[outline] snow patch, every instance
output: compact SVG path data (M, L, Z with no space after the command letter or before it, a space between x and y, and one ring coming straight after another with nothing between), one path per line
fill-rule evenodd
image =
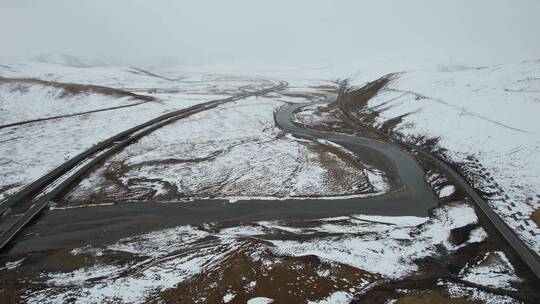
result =
M309 304L345 304L349 303L352 299L352 295L346 292L340 291L338 291L333 293L326 298L322 300L318 301L308 301Z
M273 303L274 300L270 298L264 297L255 297L257 298L252 298L247 301L247 304L268 304Z

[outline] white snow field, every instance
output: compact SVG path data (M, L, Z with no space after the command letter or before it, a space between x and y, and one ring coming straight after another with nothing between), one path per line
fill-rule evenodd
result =
M0 129L0 181L0 200L13 193L52 170L64 162L101 141L137 125L169 112L212 100L224 98L240 92L239 87L249 86L259 88L273 85L272 81L217 75L192 74L187 76L185 82L170 81L150 75L133 73L129 68L107 67L85 68L27 61L13 63L2 60L0 64L0 76L12 79L23 78L33 78L49 81L109 86L142 95L153 96L156 100L132 107L37 122ZM81 112L101 108L106 104L112 106L122 105L137 102L121 96L116 99L112 96L96 94L65 95L63 89L40 84L24 83L5 83L0 86L0 109L2 124Z
M3 83L0 77L0 125L4 125L39 119L43 119L77 113L86 112L109 108L139 104L146 101L145 96L131 96L126 93L124 96L118 95L110 95L89 90L90 92L72 93L62 87L58 87L44 83L28 81L19 81L15 80Z
M121 184L133 186L138 183L141 188L150 188L155 190L154 198L159 199L170 194L174 197L193 199L211 197L225 198L231 201L242 199L267 199L299 197L349 196L364 193L372 195L386 191L387 186L380 174L368 175L367 171L351 162L348 157L330 152L321 152L317 142L298 141L291 137L284 136L281 130L275 126L273 114L284 103L274 98L262 97L251 97L193 115L162 128L123 150L90 176L68 195L67 199L71 205L107 185L105 178L122 165L123 173L118 178ZM124 192L112 197L115 201L137 199ZM378 186L368 192L368 183ZM113 190L104 188L105 192Z

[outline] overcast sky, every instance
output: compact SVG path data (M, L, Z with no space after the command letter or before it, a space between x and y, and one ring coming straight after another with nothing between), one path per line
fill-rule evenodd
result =
M201 1L147 0L0 0L0 56L11 56L25 53L58 52L86 57L109 58L129 64L150 64L164 62L163 58L171 58L183 64L192 64L222 61L294 62L299 61L330 62L388 56L428 56L466 62L488 63L517 61L540 58L540 0L406 0L340 1L304 0L299 1L285 0L262 1L254 0Z

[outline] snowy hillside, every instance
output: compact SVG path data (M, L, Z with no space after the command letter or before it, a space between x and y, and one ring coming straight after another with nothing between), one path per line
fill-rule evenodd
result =
M401 138L414 143L412 136L422 135L431 138L439 138L438 147L446 149L444 155L453 162L461 164L468 181L478 190L482 191L496 210L536 251L540 253L540 222L537 217L535 224L531 218L534 211L540 209L540 125L537 118L540 113L540 60L487 67L447 67L439 66L429 69L411 70L393 75L389 84L372 99L359 115L370 113L373 119L363 119L366 123L392 133ZM363 86L365 79L351 79L355 86Z

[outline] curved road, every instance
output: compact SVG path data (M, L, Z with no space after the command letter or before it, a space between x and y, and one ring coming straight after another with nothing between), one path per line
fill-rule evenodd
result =
M409 208L418 208L426 210L437 205L437 199L434 194L432 189L425 181L425 173L412 156L389 144L365 138L336 133L332 133L317 131L313 130L294 122L294 113L299 109L307 105L312 105L315 103L308 103L306 104L298 104L282 107L275 115L276 123L285 131L295 136L317 142L321 140L326 140L341 146L356 155L356 160L362 164L380 169L386 173L391 185L398 185L399 199L406 202ZM329 99L317 103L328 103ZM388 194L383 194L382 197Z

